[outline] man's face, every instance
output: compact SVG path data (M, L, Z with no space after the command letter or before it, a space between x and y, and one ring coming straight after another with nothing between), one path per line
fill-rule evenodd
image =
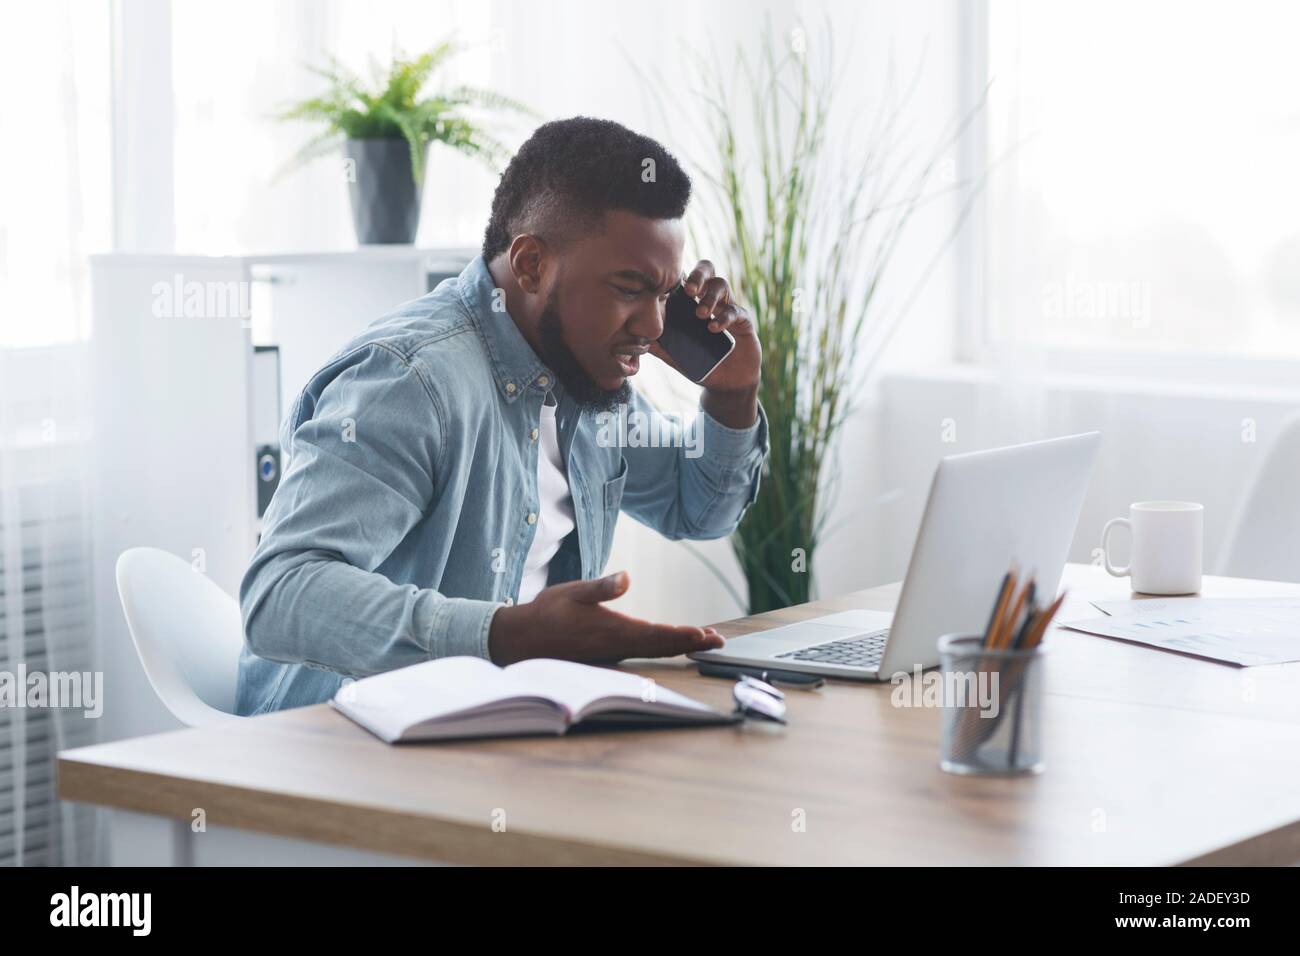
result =
M650 343L662 335L665 297L680 279L685 230L680 220L654 220L621 210L605 213L603 232L572 243L563 250L540 322L543 358L575 400L589 408L609 408L628 400L627 378L636 374Z

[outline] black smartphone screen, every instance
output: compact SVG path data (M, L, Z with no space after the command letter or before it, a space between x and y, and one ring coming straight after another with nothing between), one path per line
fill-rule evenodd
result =
M734 348L734 338L726 331L716 333L709 330L707 321L697 317L695 313L698 303L685 292L680 282L669 295L666 304L665 328L658 342L686 376L698 383L703 381L708 375Z

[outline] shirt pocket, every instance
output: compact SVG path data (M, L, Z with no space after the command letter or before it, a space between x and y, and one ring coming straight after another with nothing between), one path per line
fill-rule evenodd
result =
M616 476L604 482L603 493L602 535L600 557L596 570L597 575L602 572L610 555L613 537L621 505L627 476L628 466L626 458L620 455L619 460L619 470Z

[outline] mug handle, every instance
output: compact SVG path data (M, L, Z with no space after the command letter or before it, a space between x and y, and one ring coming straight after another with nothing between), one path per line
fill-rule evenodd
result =
M1109 557L1108 538L1111 531L1116 527L1121 525L1127 527L1131 533L1131 523L1128 518L1113 518L1104 526L1101 538L1101 545L1105 569L1113 576L1118 577L1129 576L1132 564L1119 567L1112 565Z

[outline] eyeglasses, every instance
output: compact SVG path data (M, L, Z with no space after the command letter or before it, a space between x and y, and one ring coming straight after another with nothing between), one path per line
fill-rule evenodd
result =
M778 722L782 724L786 723L786 703L782 692L766 682L747 675L743 675L733 688L733 699L735 703L735 715L742 719L750 717Z

